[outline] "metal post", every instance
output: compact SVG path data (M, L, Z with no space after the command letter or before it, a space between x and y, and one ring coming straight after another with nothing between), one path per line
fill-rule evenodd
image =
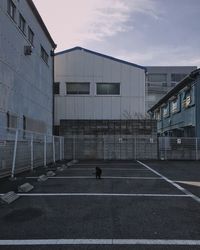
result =
M17 146L18 138L18 130L16 130L15 139L14 149L13 156L12 169L11 174L11 178L14 178L15 169L16 157Z
M65 151L64 152L65 148L65 138L63 136L62 140L63 138L62 142L63 140L62 153L62 159L66 158L65 157L65 153L64 155Z
M198 160L198 138L195 138L195 142L196 146L195 144L196 148L196 160Z
M31 136L31 171L33 171L33 133Z
M44 136L44 167L46 167L47 161L47 160L46 157L47 159L46 154L47 156L46 151L47 151L46 148L46 136Z
M55 137L53 135L53 161L55 164Z
M136 161L136 152L137 154L136 148L137 144L136 137L134 139L134 157Z
M75 135L73 135L73 160L75 160L76 153L75 150L76 150L75 143Z
M62 139L63 138L59 137L60 147L60 160L62 160Z

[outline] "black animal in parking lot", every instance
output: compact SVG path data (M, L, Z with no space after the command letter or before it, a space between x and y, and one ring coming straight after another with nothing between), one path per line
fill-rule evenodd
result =
M96 179L99 178L100 180L102 172L101 168L97 167L96 168Z

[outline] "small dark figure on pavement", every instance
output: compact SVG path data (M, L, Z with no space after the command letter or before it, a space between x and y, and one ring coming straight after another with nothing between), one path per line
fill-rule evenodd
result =
M96 179L99 178L100 180L102 172L101 168L97 167L96 168Z

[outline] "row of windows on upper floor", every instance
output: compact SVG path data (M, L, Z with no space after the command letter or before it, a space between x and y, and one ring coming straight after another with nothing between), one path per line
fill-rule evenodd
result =
M7 0L7 11L9 15L16 24L17 22L16 23L17 16L17 10L16 6L12 0ZM19 20L18 27L22 32L24 35L25 37L26 35L27 24L25 19L19 11ZM32 29L31 29L29 25L28 26L28 40L33 47L34 45L34 33ZM41 57L44 61L47 65L48 63L49 56L48 54L44 48L45 47L41 46Z
M89 95L90 93L90 83L88 82L67 82L66 85L66 94L69 95ZM96 83L96 94L99 95L120 95L120 83ZM54 85L54 94L60 94L60 84L59 82L55 82Z
M149 73L147 75L147 82L150 83L161 83L164 85L162 86L167 86L167 74ZM172 73L171 76L171 84L175 84L179 82L184 78L188 75L187 74L181 73Z
M165 104L158 108L154 113L154 118L158 120L161 120L167 118L171 115L173 115L177 113L187 109L191 107L195 104L194 97L194 89L190 88L192 89L188 89L174 97L174 98L170 100Z

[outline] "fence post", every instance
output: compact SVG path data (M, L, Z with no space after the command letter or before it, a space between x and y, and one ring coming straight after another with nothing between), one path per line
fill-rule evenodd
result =
M60 162L62 159L62 139L63 138L59 137L60 147Z
M65 159L65 150L64 152L65 148L65 138L63 136L63 140L61 141L63 141L62 152L62 159Z
M134 157L136 161L136 155L137 153L136 148L137 144L136 137L134 139Z
M47 160L46 157L47 159L46 155L47 157L46 150L46 134L44 137L44 167L46 167L47 161Z
M195 142L196 150L196 160L198 160L198 138L195 138Z
M53 144L53 161L55 164L55 137L53 135L53 142L52 140Z
M18 138L18 129L16 130L15 139L14 150L13 154L12 169L11 174L11 178L14 178L15 169L16 157L17 146Z
M31 171L33 171L33 133L31 136Z
M73 160L75 160L76 153L75 150L76 150L75 143L75 135L73 135Z

